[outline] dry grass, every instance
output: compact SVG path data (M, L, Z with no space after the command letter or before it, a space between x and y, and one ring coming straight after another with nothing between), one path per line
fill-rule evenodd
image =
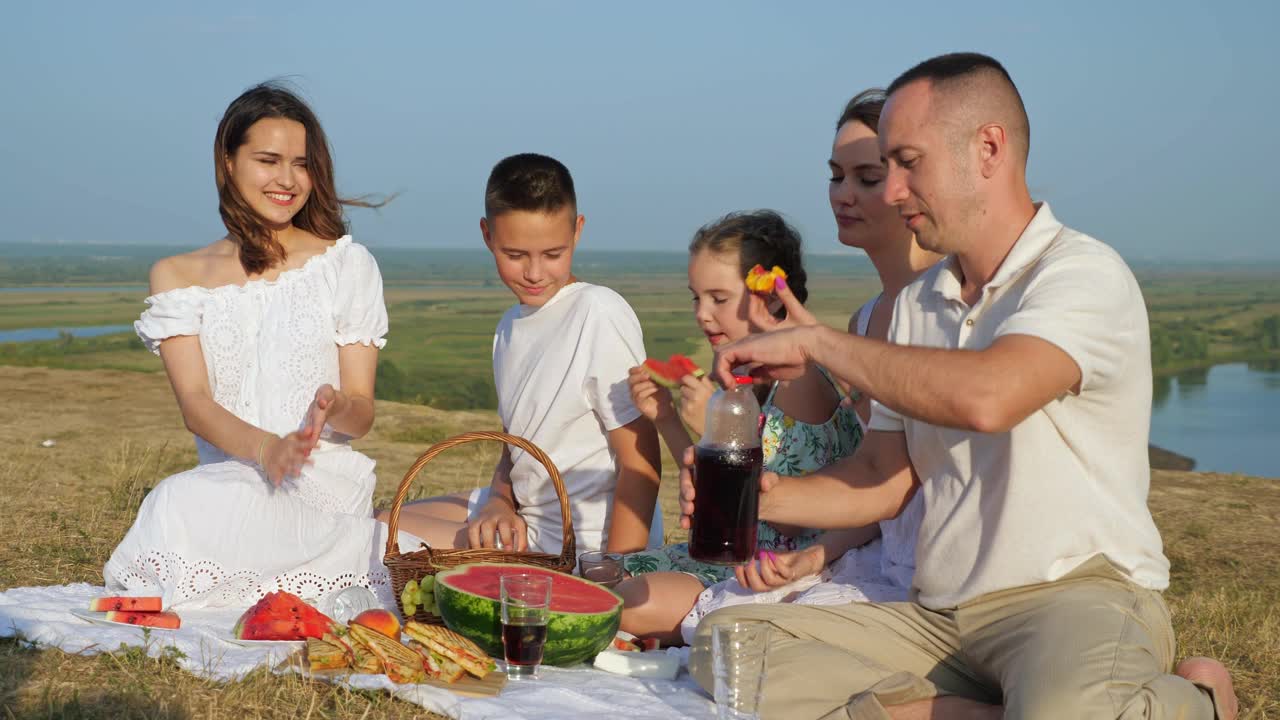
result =
M1244 707L1258 718L1280 718L1280 584L1280 480L1253 478L1235 475L1160 472L1155 475L1151 504L1172 564L1171 588L1166 596L1173 613L1181 654L1216 656L1230 668Z
M125 531L144 493L164 476L194 464L194 452L163 375L0 367L0 498L0 587L101 581L101 565ZM1175 615L1181 655L1204 654L1220 658L1233 670L1246 718L1280 718L1280 544L1280 482L1224 475L1156 472L1151 503L1174 565L1173 584L1167 596ZM89 657L26 649L13 640L0 640L0 718L118 718L435 717L379 693L355 692L262 672L228 685L201 680L177 668L171 660L150 658L136 649ZM419 406L380 402L377 430L358 447L380 463L375 503L388 503L404 471L429 444L460 431L495 428L498 420L492 412L445 412ZM448 452L425 468L410 497L424 497L486 484L498 446L473 445ZM675 482L665 482L662 497L668 530L675 527ZM55 448L38 447L43 439L55 439Z

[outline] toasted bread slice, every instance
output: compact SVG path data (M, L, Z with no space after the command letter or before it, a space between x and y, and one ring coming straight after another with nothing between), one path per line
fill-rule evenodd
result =
M477 678L483 678L497 666L479 646L469 639L447 628L440 626L430 626L410 620L403 630L412 638L436 653L458 664Z
M352 645L345 635L336 635L332 633L326 633L321 639L325 641L338 646L343 649L346 653L353 653Z
M306 642L308 664L312 670L327 670L347 668L352 666L354 659L352 654L345 646L315 638L308 638Z
M459 665L411 639L407 645L420 655L423 659L425 669L428 677L451 683L455 682L466 675L466 671Z
M347 635L353 652L353 670L358 673L369 674L383 674L384 666L378 655L374 654L367 644L359 641L353 635Z
M354 639L367 647L382 663L389 678L398 683L411 683L420 681L424 675L424 666L421 656L411 650L399 642L360 625L353 624L350 629L351 635Z
M385 662L386 674L393 682L403 684L417 684L422 682L426 676L424 666L419 658L415 658L413 664L403 664L393 661Z

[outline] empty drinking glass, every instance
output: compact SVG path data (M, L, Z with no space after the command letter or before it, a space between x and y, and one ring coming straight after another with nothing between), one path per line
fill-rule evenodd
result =
M551 592L551 576L522 573L513 573L500 576L500 594L502 634L507 673L510 679L535 678L542 660L547 630Z
M581 577L600 584L608 588L614 588L623 578L622 554L617 553L611 553L600 551L588 551L579 554L579 572Z
M343 624L347 624L357 615L366 610L379 608L380 605L375 595L368 589L360 586L350 586L330 592L318 601L318 609L337 622Z
M714 681L714 694L719 720L759 720L762 694L766 671L766 655L768 646L769 624L761 622L737 622L715 625L712 629L712 657Z

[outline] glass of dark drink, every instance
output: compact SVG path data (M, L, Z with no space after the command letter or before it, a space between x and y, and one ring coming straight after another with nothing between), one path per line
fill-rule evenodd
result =
M511 679L525 679L536 678L538 667L541 663L546 639L551 593L551 576L514 573L500 576L500 594L502 635L507 676Z
M749 562L756 553L759 485L763 458L759 430L760 407L752 390L750 378L740 378L734 387L717 391L708 402L706 422L703 435L695 448L694 476L696 489L689 542L690 555L694 560L721 565L737 565Z

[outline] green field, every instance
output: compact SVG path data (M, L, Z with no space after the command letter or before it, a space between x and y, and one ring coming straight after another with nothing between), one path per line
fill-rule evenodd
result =
M374 249L384 275L391 325L390 342L380 359L377 389L379 398L431 405L443 409L493 408L496 403L490 365L492 334L496 321L513 300L497 279L488 255L481 250ZM1166 376L1230 361L1280 358L1280 285L1276 267L1137 267L1151 314L1153 363L1158 375ZM174 251L168 248L113 246L78 250L0 246L0 286L10 286L0 297L0 330L130 324L141 312L147 266L156 258ZM575 262L580 278L615 288L633 305L642 323L648 354L658 357L681 351L705 362L710 354L691 317L682 253L594 253L582 252ZM157 373L162 367L129 332L95 338L0 344L0 364L84 369L105 368ZM869 264L859 256L810 256L810 308L831 325L844 326L851 311L874 294L878 286ZM23 286L90 285L93 290L20 291Z

